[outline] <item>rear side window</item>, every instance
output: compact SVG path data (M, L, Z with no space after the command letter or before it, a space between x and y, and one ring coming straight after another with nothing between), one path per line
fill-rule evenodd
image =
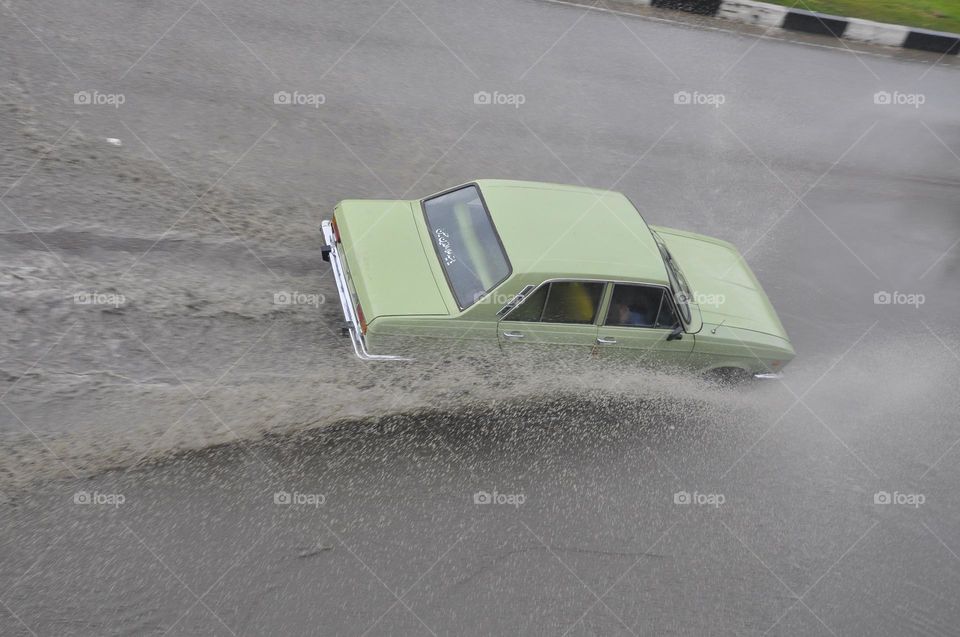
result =
M460 308L465 309L504 280L510 274L510 265L490 217L476 186L471 185L424 201L423 205L426 221L430 231L431 239L452 291Z
M516 321L579 324L592 324L596 317L603 290L603 282L554 282L542 286L509 314L504 320Z
M658 328L673 328L677 323L675 313L664 288L641 285L627 285L619 284L614 286L614 291L607 314L605 325L612 326Z

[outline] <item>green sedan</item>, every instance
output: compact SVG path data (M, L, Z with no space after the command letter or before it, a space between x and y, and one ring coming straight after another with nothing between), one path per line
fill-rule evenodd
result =
M366 360L406 360L438 346L449 348L486 347L511 356L561 353L734 376L776 378L796 354L776 313L752 271L731 243L698 234L648 225L633 204L620 192L526 181L480 180L418 200L344 200L336 206L332 220L322 222L323 258L331 263L344 316L343 332L350 337L356 356Z

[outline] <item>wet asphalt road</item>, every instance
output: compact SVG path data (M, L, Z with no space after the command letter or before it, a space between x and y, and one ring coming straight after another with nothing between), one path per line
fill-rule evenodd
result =
M280 4L203 2L63 4L41 0L2 8L0 88L0 322L0 635L520 634L960 635L960 397L960 288L960 132L956 62L877 49L850 51L671 22L534 1ZM329 327L338 315L327 270L317 257L317 224L342 197L418 197L479 176L581 183L625 191L650 221L730 239L747 255L799 350L784 382L723 391L693 380L590 369L581 373L490 371L459 362L388 369L361 365ZM332 303L276 305L274 293L325 294ZM277 91L323 96L322 106L273 104ZM723 96L723 106L674 104L677 91ZM522 106L474 104L477 91L523 96ZM875 104L877 91L924 96L922 106ZM924 296L920 306L874 304L880 291ZM123 105L75 103L79 91L122 96ZM476 505L474 494L495 490L514 504ZM77 304L83 292L107 303Z

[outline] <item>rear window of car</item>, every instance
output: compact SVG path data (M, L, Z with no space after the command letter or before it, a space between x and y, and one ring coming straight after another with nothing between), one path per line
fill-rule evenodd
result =
M478 188L472 184L454 191L439 195L423 202L425 216L431 239L452 291L460 309L469 307L507 278L511 270L509 262Z

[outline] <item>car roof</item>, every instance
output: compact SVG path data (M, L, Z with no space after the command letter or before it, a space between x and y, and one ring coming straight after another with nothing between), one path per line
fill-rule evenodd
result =
M646 223L631 202L620 192L541 182L481 179L474 182L478 185L513 267L514 273L554 278L575 278L640 281L668 285L666 269L655 241Z

